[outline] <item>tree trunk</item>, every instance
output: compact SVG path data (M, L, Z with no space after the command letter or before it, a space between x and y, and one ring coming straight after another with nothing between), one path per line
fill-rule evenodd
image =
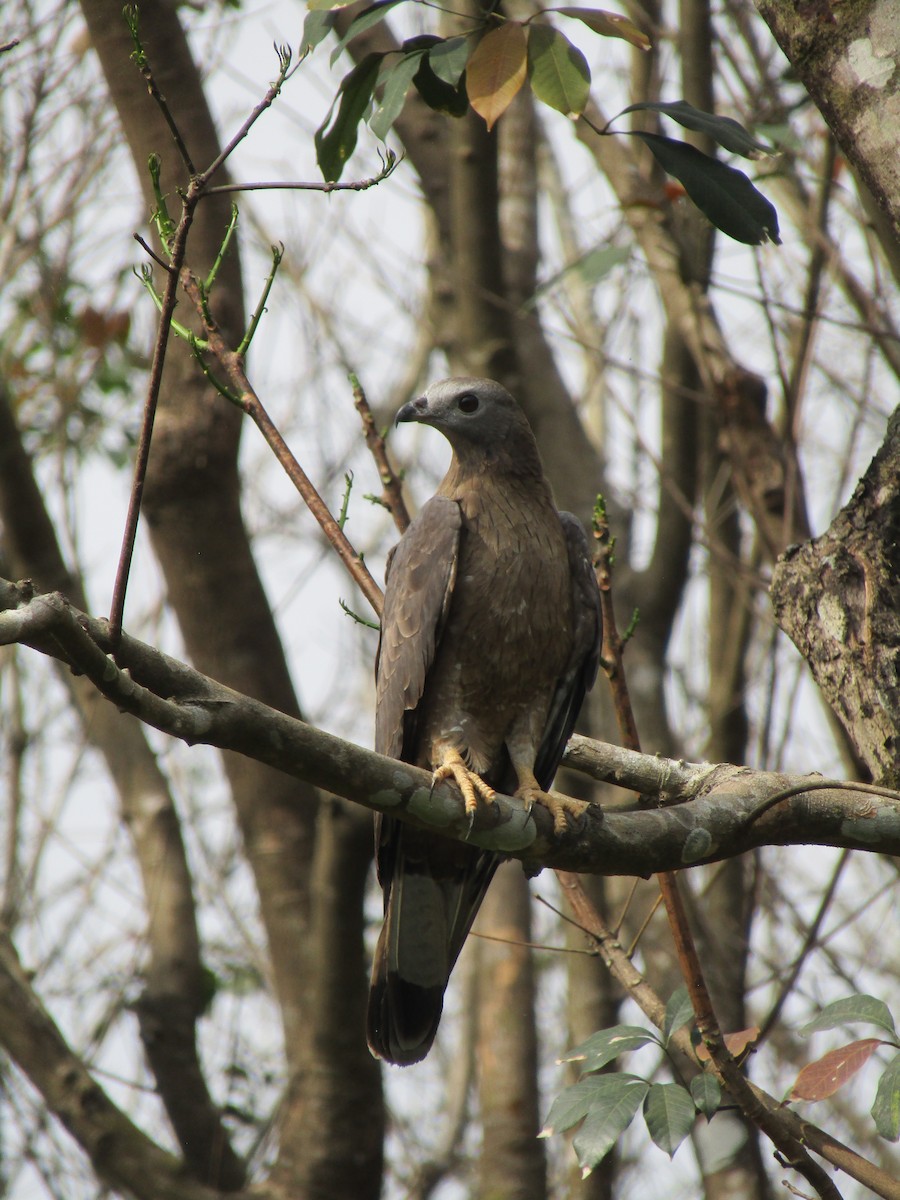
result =
M897 788L900 747L900 492L900 407L889 420L886 438L852 497L824 535L789 550L780 560L773 575L770 593L777 620L808 663L818 684L875 779Z

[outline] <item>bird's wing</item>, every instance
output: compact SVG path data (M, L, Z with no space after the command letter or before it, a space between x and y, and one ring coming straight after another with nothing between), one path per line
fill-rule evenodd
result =
M415 710L421 698L445 621L455 582L462 517L458 503L438 495L427 502L394 549L388 561L380 640L376 662L375 748L378 753L409 761L415 754Z
M535 775L543 790L549 789L575 723L586 692L593 686L599 663L602 626L599 589L591 560L589 544L580 521L571 513L561 511L559 515L565 537L572 585L573 642L569 659L556 689L535 766Z
M385 903L385 920L374 957L368 1016L368 1038L373 1052L397 1064L419 1061L431 1047L441 1015L443 994L453 965L499 859L468 846L438 838L389 817L377 815L375 823L376 863ZM462 520L458 502L437 495L426 504L393 551L388 563L376 676L376 751L408 762L417 760L417 712L446 620L455 584Z

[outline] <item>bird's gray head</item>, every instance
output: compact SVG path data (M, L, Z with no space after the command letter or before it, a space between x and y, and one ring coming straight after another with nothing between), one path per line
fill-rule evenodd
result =
M515 454L529 459L528 448L534 447L534 438L524 414L510 393L496 381L482 378L455 377L432 384L423 395L405 404L397 414L396 423L417 422L434 426L447 438L459 459L467 459L474 453L494 459L499 455Z

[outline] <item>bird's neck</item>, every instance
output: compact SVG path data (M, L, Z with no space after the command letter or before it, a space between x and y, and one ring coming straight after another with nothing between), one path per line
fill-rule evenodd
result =
M464 443L453 446L453 456L447 473L440 489L442 494L451 496L460 488L466 488L476 481L481 485L489 481L501 486L514 486L524 484L537 489L548 488L536 444L532 438L516 438L490 449L478 445L470 447Z
M491 467L482 461L477 468L467 470L465 464L454 459L437 493L459 503L467 521L477 521L496 509L508 514L520 511L533 521L538 513L555 514L556 508L551 488L542 472L525 472Z

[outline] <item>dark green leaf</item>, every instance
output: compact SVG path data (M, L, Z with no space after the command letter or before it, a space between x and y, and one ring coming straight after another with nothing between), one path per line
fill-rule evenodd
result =
M314 137L319 167L326 181L335 181L339 179L346 163L356 146L358 125L368 110L384 54L368 54L342 81L338 94L322 124L316 132Z
M756 139L734 119L705 112L696 108L684 100L672 102L642 102L629 106L620 115L643 110L655 111L667 115L686 128L706 134L728 151L754 160L778 153L775 148Z
M443 39L436 35L432 34L419 34L404 40L401 48L406 53L412 53L413 51L426 50L430 51L434 47L441 43Z
M663 1037L667 1042L673 1033L694 1020L694 1012L686 987L682 985L675 990L667 1002L663 1031Z
M740 242L756 246L769 240L780 245L777 214L775 208L754 186L744 173L707 156L688 144L654 134L634 130L633 136L639 137L649 148L665 171L679 180L694 203L718 229Z
M678 1083L653 1083L644 1102L644 1116L652 1141L671 1157L691 1130L696 1116L696 1108L693 1100L687 1090Z
M458 118L463 116L469 108L465 70L456 85L449 84L435 74L431 66L430 55L426 55L422 60L419 70L414 77L413 83L424 102L432 109Z
M382 74L380 81L385 84L380 105L368 123L373 134L381 140L385 140L391 127L402 109L410 85L421 64L425 51L420 50L396 59L386 75Z
M622 1074L594 1076L591 1081L595 1088L594 1103L581 1129L572 1141L583 1175L587 1175L605 1156L628 1127L646 1095L650 1085L644 1080L634 1076Z
M590 1078L579 1082L564 1089L554 1100L539 1136L545 1137L564 1132L582 1120L591 1109L597 1090L597 1078Z
M333 66L342 50L353 38L380 23L397 4L403 0L379 0L360 12L354 19L332 52L329 63Z
M897 1054L891 1061L880 1079L871 1113L880 1136L891 1141L900 1141L900 1054Z
M429 51L429 63L435 75L444 82L454 87L458 84L466 66L473 43L470 38L460 36L442 40Z
M591 74L585 56L562 33L551 26L535 23L528 27L528 63L531 86L535 96L550 107L567 115L578 116L583 111L590 93Z
M705 1072L691 1079L690 1087L691 1095L698 1110L709 1118L716 1112L721 1102L721 1088L716 1078L711 1074Z
M618 1025L607 1029L599 1031L563 1056L560 1061L577 1063L582 1073L597 1071L622 1054L639 1048L652 1042L660 1044L655 1034L642 1027L623 1025Z
M816 1017L801 1028L799 1032L804 1037L816 1032L858 1023L874 1025L896 1036L894 1021L889 1009L882 1001L870 995L861 994L847 997L829 1004Z

